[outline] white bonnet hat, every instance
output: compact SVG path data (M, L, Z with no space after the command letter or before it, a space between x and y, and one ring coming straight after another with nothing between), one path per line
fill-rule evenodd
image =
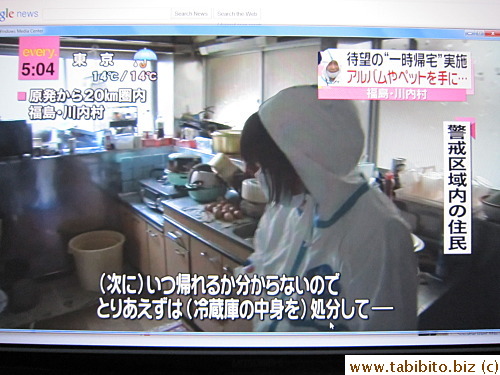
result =
M298 86L284 89L263 103L258 112L260 118L264 126L271 136L288 158L306 184L309 178L315 178L314 174L327 171L339 177L344 176L351 172L358 163L364 147L364 134L361 128L356 109L351 101L345 100L319 100L317 86Z

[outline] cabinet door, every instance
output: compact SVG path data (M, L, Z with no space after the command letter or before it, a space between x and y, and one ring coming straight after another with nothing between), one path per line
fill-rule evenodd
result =
M147 274L150 272L149 266L150 264L149 259L147 237L147 224L143 219L124 208L121 209L122 223L122 231L126 238L124 246L125 252L125 257L127 262L141 271L142 273Z
M205 244L196 239L191 238L191 255L192 267L191 272L200 276L216 275L221 276L222 274L222 258L221 254ZM204 331L211 332L223 331L223 320L219 320L215 318L212 319L204 317L203 319L197 318L195 320L195 324ZM193 295L192 298L199 300L205 297L207 300L221 298L221 296L216 295L212 296L207 294L203 295Z
M190 255L189 246L190 240L189 235L167 222L164 222L164 239L166 262L166 274L175 277L177 274L182 273L189 274L190 270ZM185 313L191 293L184 292L179 295L171 295L170 298L179 298L184 306L183 310Z
M161 278L166 275L166 259L164 243L163 233L154 227L148 224L147 227L147 238L149 254L149 271L151 276L157 276Z
M210 275L222 275L222 255L218 252L213 249L200 241L192 237L191 242L192 270L192 273L205 276Z
M230 332L251 332L253 329L252 320L240 319L236 319L234 320L225 320L223 324L223 331ZM221 260L222 264L221 265L223 273L229 275L234 275L234 270L241 265L225 256L222 255ZM228 297L231 298L237 298L243 300L246 298L252 298L252 296L238 296L234 294Z
M190 240L189 235L169 223L164 223L165 250L166 254L167 274L175 277L179 273L189 273L190 269L190 259L189 244Z

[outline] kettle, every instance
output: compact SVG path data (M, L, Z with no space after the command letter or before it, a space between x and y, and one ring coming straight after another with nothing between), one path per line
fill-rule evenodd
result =
M185 186L188 191L189 196L193 199L201 203L205 203L217 200L217 198L225 195L227 188L225 183L219 175L213 171L211 166L207 164L196 164L191 170L188 178L188 182Z

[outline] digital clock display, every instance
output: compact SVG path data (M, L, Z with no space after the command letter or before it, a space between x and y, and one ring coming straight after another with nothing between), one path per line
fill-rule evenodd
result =
M47 75L53 76L55 72L54 66L53 62L48 63L40 62L33 64L26 62L22 64L21 71L21 75L28 77L38 77L42 76L44 77Z
M18 80L57 80L59 76L60 38L51 36L36 36L32 37L19 37L19 63Z

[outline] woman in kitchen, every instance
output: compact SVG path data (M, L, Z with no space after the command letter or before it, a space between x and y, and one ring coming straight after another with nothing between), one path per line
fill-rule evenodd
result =
M298 319L284 312L282 320L270 319L269 314L262 320L255 318L254 331L333 331L349 331L416 330L416 304L417 266L409 230L389 199L378 190L370 187L361 176L353 172L363 151L364 137L353 103L343 100L318 100L316 86L299 86L283 90L262 104L258 112L249 117L242 132L241 154L249 170L260 182L269 199L255 236L255 251L246 270L260 275L297 276L311 280L315 276L334 283L328 294L317 296L307 293L290 296L278 295L283 300L305 298L309 310L304 319Z

